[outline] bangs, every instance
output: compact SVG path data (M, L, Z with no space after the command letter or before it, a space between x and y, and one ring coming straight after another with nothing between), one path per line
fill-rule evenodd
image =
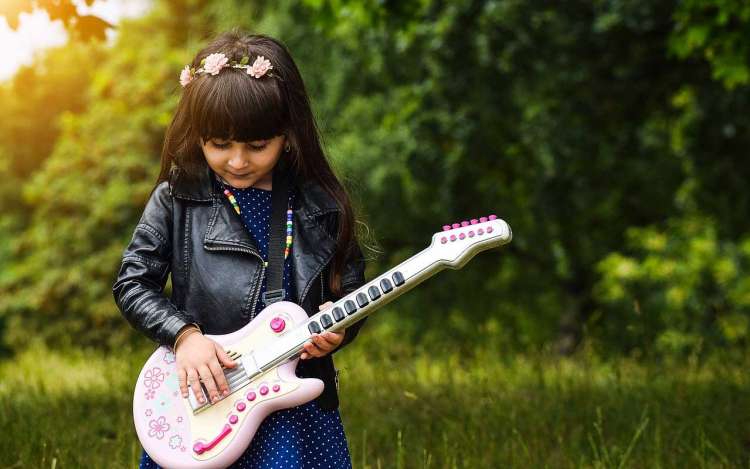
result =
M277 80L272 78L257 79L249 75L243 69L226 69L216 76L205 75L195 83L194 92L193 107L190 111L193 129L204 141L213 138L243 142L269 139L282 134L288 129L288 109L285 101L282 97Z

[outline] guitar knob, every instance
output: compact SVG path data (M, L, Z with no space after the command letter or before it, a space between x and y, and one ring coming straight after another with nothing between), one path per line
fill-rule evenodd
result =
M256 397L257 397L255 392L251 391L246 396L246 397L248 401L252 401L256 399Z
M468 233L468 235L471 239L472 236L473 238L475 234L473 230L470 230Z
M452 226L452 228L460 228L461 225L458 223L453 223Z
M284 330L285 326L285 320L279 317L275 317L271 320L270 325L271 329L275 332L278 333Z
M461 240L465 239L466 236L463 232L459 234L459 239L461 239Z
M269 388L265 385L264 385L260 387L259 391L261 395L265 395L268 394L269 390Z
M462 221L461 224L462 227L465 227L469 225L469 222L467 221Z
M486 217L480 217L480 222L484 222L488 221L488 218Z
M478 220L476 219L471 219L470 221L470 225L471 224L473 225L478 223Z
M272 388L273 391L275 392L279 392L280 390L280 385L278 384L274 384Z
M228 419L230 424L236 424L238 421L238 416L233 414Z
M456 235L451 235L450 237L450 241L455 241L456 239Z
M490 226L491 227L487 227L486 231L487 233L491 233L493 232L493 228Z
M444 230L442 231L447 231L451 229L452 229L450 225L443 225L442 229Z
M447 238L443 236L441 239L441 243L444 244L448 243L447 242Z
M489 215L488 219L490 220L494 220L497 219L497 216L493 214L494 215Z

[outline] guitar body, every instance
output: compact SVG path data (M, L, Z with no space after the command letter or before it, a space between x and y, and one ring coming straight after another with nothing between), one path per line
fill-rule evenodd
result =
M188 400L181 397L179 389L175 355L170 347L160 346L148 359L139 376L135 388L133 407L134 422L138 438L149 456L162 466L168 468L223 468L232 464L245 451L262 421L272 412L308 402L323 393L323 382L316 378L297 378L295 371L299 358L295 358L264 372L246 384L232 389L232 394L198 413L194 413ZM225 335L206 335L230 351L247 350L271 343L295 325L306 321L309 317L302 308L292 302L277 302L267 307L241 330ZM279 319L284 320L284 329L277 332L280 324Z
M434 234L430 246L389 270L310 317L296 304L284 301L274 303L263 309L257 317L240 330L226 335L206 335L221 345L238 365L224 371L231 393L216 403L199 403L191 386L188 398L183 398L179 390L175 356L171 348L162 346L153 353L141 371L135 389L133 409L136 430L141 444L154 461L168 469L225 468L238 459L248 446L263 419L274 411L306 403L323 393L323 381L312 378L301 379L296 376L295 370L305 343L311 340L312 335L326 330L341 331L397 298L442 269L459 269L478 253L510 242L512 235L509 225L494 215L444 225L442 231Z

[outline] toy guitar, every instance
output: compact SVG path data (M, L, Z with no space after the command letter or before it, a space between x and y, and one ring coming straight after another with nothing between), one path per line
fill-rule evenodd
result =
M301 307L291 302L279 301L267 306L246 326L230 334L205 336L220 344L237 363L236 367L224 370L231 394L214 403L199 403L190 387L188 398L183 398L179 390L175 355L170 347L160 346L149 358L140 373L134 392L133 413L137 435L144 449L160 466L168 468L225 468L238 459L248 446L263 419L274 411L303 404L317 397L323 391L323 382L317 378L297 378L295 371L304 343L310 340L311 334L324 330L339 331L367 316L444 268L459 269L478 252L511 242L512 234L508 224L494 215L443 226L443 231L433 234L430 246L309 318Z

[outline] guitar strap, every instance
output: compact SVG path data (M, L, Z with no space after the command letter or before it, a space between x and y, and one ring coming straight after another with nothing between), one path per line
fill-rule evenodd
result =
M266 290L262 296L265 306L284 299L287 294L283 288L284 258L284 253L286 237L286 211L288 206L290 178L282 159L278 163L272 175L272 193L271 197L272 207L270 226L268 253L267 281Z

